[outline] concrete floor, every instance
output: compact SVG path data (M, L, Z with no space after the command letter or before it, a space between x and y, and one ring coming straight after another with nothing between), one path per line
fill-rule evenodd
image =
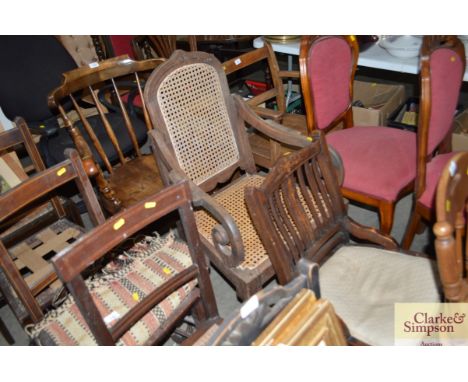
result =
M227 317L232 311L240 306L240 302L238 301L234 290L220 274L214 269L212 269L211 276L219 311L222 317ZM411 194L400 201L397 205L396 209L394 226L392 231L392 235L397 241L401 241L411 209L412 201ZM5 306L0 309L0 316L9 328L15 340L15 345L28 345L29 342L28 337L16 320L8 306ZM349 209L349 213L351 217L360 223L369 226L378 227L378 217L376 212L356 205L350 204ZM428 228L424 233L416 236L411 249L413 250L425 252L430 254L434 253L433 246L433 236ZM0 335L0 345L7 345L4 338Z

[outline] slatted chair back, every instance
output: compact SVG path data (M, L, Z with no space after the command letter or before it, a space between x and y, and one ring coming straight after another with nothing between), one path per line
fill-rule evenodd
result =
M140 146L146 139L146 132L152 129L146 105L143 99L143 89L144 73L150 72L161 63L164 59L154 59L142 61L134 61L124 55L101 62L91 64L87 67L83 67L64 73L62 85L54 90L49 95L49 106L53 109L58 109L66 127L70 129L72 134L78 119L82 125L94 147L93 152L97 161L111 174L113 173L113 164L117 162L123 165L129 160L128 154L141 156ZM96 108L103 130L97 131L91 122L86 109L82 107L82 95L86 95L92 106ZM130 108L134 105L141 109L144 121L145 129L135 123L139 120L133 116ZM105 111L110 108L119 113L119 121L123 119L124 128L116 130L116 121L111 119L111 114ZM76 111L77 118L73 118L65 105L66 101L72 104L72 110ZM109 139L112 144L107 146L102 142Z
M19 117L15 119L16 128L0 132L0 153L13 150L19 146L23 146L28 154L32 163L33 168L35 172L39 172L45 170L45 166L38 150L34 142L30 131L24 119ZM51 200L53 206L58 217L61 218L65 216L65 212L63 207L57 197L53 197ZM21 169L20 171L26 173L25 169ZM21 177L21 180L26 180L26 177ZM10 164L14 166L16 164L12 163ZM20 173L17 170L15 173Z
M102 224L105 220L104 216L90 182L87 176L79 156L75 150L70 149L67 154L69 159L51 168L42 171L0 196L0 222L5 221L38 200L56 191L62 186L71 182L75 183L87 208L91 220L94 225ZM32 259L17 257L6 248L3 242L0 242L0 265L12 289L23 305L30 320L37 323L43 316L41 304L36 298L41 292L57 278L56 274L43 267L43 263L49 261L51 256L55 255L53 239L49 238L51 242L45 244L50 253L44 253L38 259L37 255ZM33 274L31 280L26 280L22 274L22 269L29 264L30 271L38 270L37 274ZM72 237L65 237L65 229L58 225L52 234L63 236L60 240L68 240ZM6 290L2 288L2 293L6 296L13 296L10 290ZM42 244L35 238L32 247ZM73 239L82 232L76 232ZM61 242L61 248L66 244ZM47 236L42 239L47 241Z
M332 164L325 142L318 133L313 133L314 142L308 147L280 159L260 187L246 187L245 196L251 217L270 258L280 283L285 285L296 276L296 265L302 257L318 263L324 262L326 254L331 253L333 248L348 241L348 235L344 229L343 222L347 213L340 192L335 170Z
M195 280L198 282L198 288L193 289L185 300L191 305L181 305L184 309L176 309L177 319L184 316L188 309L197 302L201 302L205 315L204 319L217 317L217 309L204 255L201 250L201 246L191 205L191 196L188 183L184 182L167 188L157 194L142 201L110 219L105 223L87 234L83 239L75 243L53 259L54 266L61 279L67 286L75 300L98 344L103 345L113 345L133 326L157 305L186 284ZM171 277L136 303L110 328L106 324L82 276L82 272L132 235L166 215L177 210L179 214L192 264ZM150 336L147 344L151 344L164 337L166 332L172 329L174 317L167 317L167 321L158 332Z
M248 143L244 125L236 111L222 66L214 56L203 52L190 52L176 51L167 62L155 70L145 86L145 96L152 119L157 127L155 133L159 134L158 139L163 139L171 147L178 162L175 166L183 171L191 180L205 191L209 191L215 187L217 183L227 181L237 168L250 169L250 172L256 172L251 151Z
M468 302L468 259L467 255L468 241L466 218L468 197L468 153L457 153L445 167L438 185L436 200L436 209L437 221L433 229L436 236L435 244L439 274L443 285L445 298L452 302Z

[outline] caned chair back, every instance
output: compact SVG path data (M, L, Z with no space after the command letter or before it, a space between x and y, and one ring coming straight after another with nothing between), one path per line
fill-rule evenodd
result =
M340 192L335 170L333 166L325 143L320 134L316 133L313 136L314 141L310 146L280 159L266 178L262 185L256 188L251 187L246 189L246 200L254 223L270 258L280 283L284 284L292 280L296 274L296 265L303 256L317 263L324 261L327 254L331 253L334 247L347 241L348 237L343 228L343 222L346 212Z
M300 56L300 69L305 75L301 75L301 84L305 98L305 105L307 116L307 122L309 131L316 129L322 130L331 128L344 118L348 118L352 125L352 86L358 58L358 45L354 36L304 36L301 41Z
M466 254L467 246L467 226L466 222L468 195L468 153L457 153L450 161L444 169L438 185L436 200L437 223L433 226L436 237L435 245L439 272L444 290L445 297L448 301L457 302L468 302L468 259Z
M201 52L190 52L176 51L167 62L155 70L148 80L145 90L145 95L152 120L156 129L170 146L177 161L177 166L196 184L208 191L217 183L212 184L211 179L226 180L239 167L244 167L245 161L240 151L245 150L252 156L246 144L243 145L239 142L246 141L246 137L238 133L237 124L242 123L236 113L222 66L214 56Z

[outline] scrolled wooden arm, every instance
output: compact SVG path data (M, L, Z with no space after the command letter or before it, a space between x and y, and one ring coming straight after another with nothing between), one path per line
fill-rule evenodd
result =
M391 236L381 233L377 229L369 227L364 226L358 223L352 219L348 217L345 221L345 226L349 233L356 238L374 243L379 245L388 250L399 251L400 248L395 240Z
M194 206L203 208L209 212L220 224L213 227L212 234L213 243L216 249L225 256L224 260L229 267L237 267L245 258L243 242L237 224L227 210L212 197L191 181L178 171L173 170L169 172L169 176L171 183L176 183L182 180L188 180L192 195Z

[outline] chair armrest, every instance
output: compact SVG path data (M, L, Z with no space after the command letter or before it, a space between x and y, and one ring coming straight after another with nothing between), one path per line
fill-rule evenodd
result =
M369 227L364 226L358 223L352 219L348 217L345 221L346 228L351 235L359 239L365 240L375 244L381 245L384 249L390 250L399 251L399 247L397 243L391 236L381 233L377 229Z
M271 119L275 121L281 121L284 115L285 114L281 112L276 110L266 108L257 106L253 106L249 105L255 112L258 115L263 118Z
M232 95L239 114L242 119L255 129L275 140L281 143L295 147L303 148L310 144L313 139L312 137L306 137L299 132L289 128L270 120L265 120L259 117L252 109L252 108L245 103L239 95Z
M184 180L188 180L194 206L203 208L209 212L217 221L221 223L213 227L212 234L213 243L217 251L224 255L223 261L230 267L236 267L243 261L245 256L243 243L241 235L236 223L227 210L212 197L202 190L201 188L191 181L183 174L175 170L169 171L169 176L171 183L176 183Z

